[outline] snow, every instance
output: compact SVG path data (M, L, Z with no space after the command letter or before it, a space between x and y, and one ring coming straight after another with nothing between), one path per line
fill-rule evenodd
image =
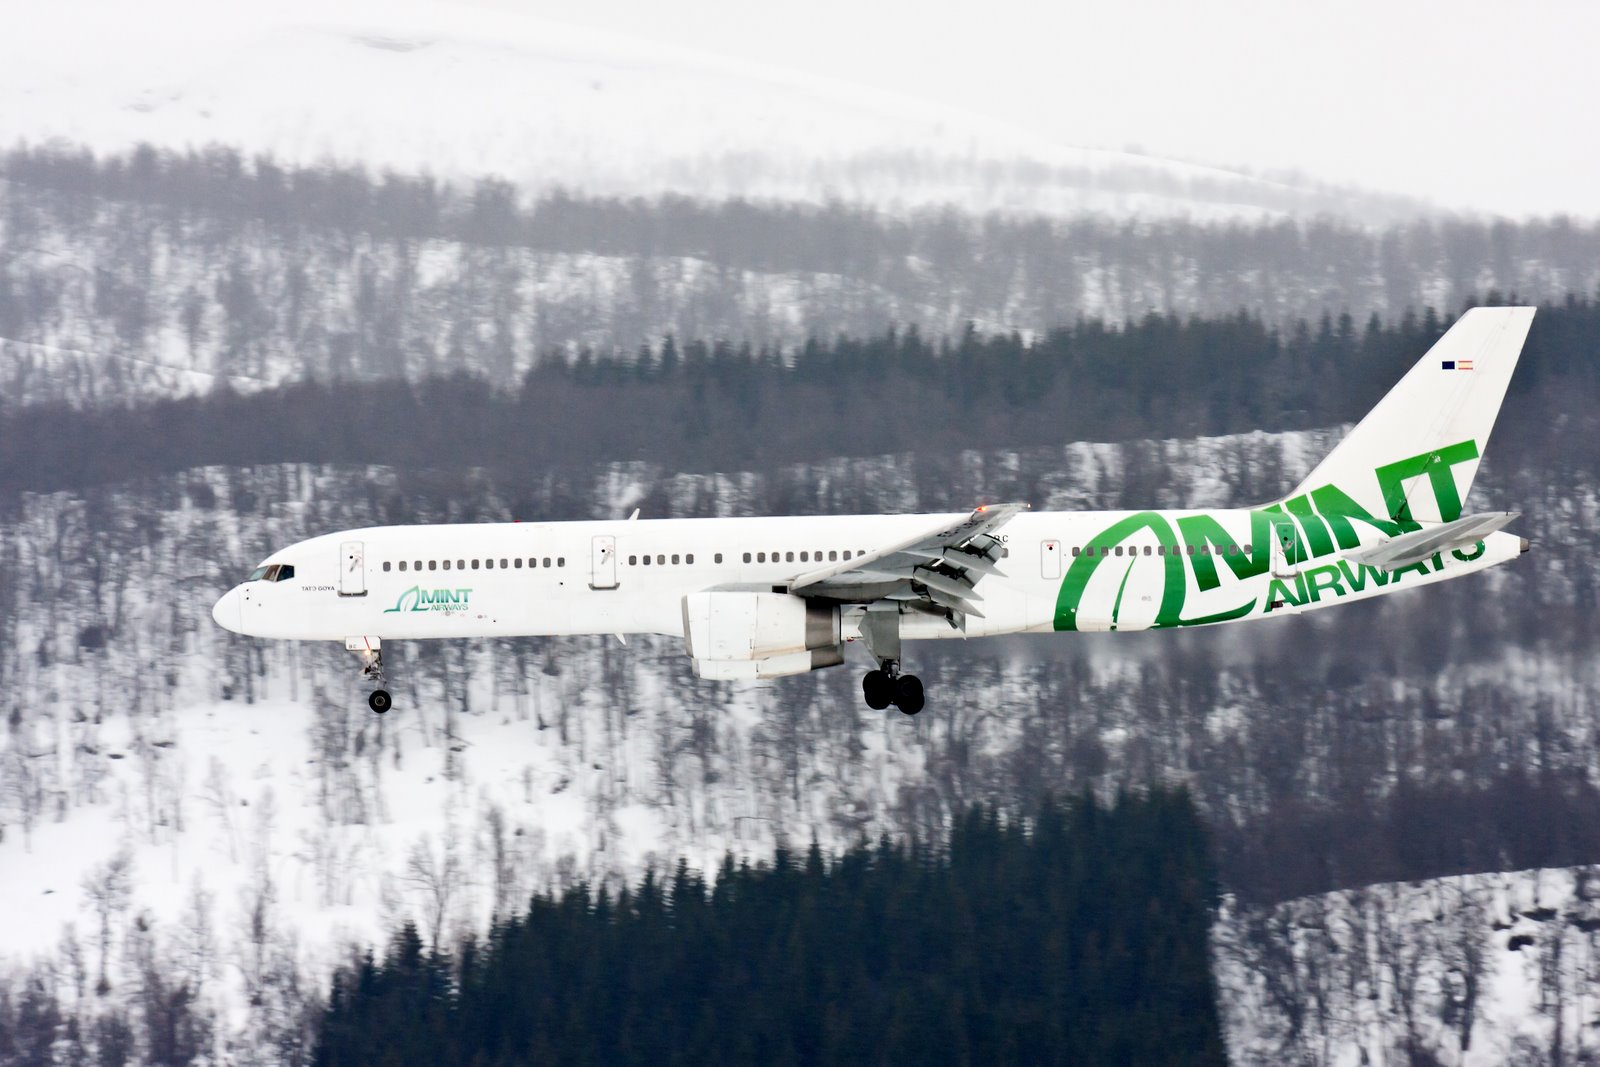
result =
M972 210L1232 218L1345 209L1387 215L1415 213L1415 203L1270 181L1194 164L1057 143L1000 121L872 89L506 11L427 3L216 5L170 0L130 7L97 0L67 0L38 10L0 41L0 143L64 140L111 152L142 142L174 148L224 144L306 165L328 160L457 178L499 174L531 192L566 186L590 194L649 195L672 192L714 199L733 196L809 202L840 199L898 210L949 204Z

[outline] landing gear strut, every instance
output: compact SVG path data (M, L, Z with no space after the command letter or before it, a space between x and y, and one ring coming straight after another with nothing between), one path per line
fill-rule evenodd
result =
M376 638L346 638L347 650L355 652L360 656L362 663L362 677L379 685L368 695L368 705L373 712L381 715L387 713L392 705L391 695L384 686L384 674L380 639Z
M892 703L905 715L916 715L924 708L924 691L921 681L913 675L902 675L900 670L899 612L883 611L868 611L860 623L861 633L868 649L879 663L879 669L867 672L862 681L864 700L873 710L882 710Z

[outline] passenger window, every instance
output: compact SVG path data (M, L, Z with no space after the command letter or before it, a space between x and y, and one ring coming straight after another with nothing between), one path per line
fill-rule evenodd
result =
M691 552L691 554L686 554L685 559L686 565L694 565L694 556Z
M752 562L752 557L750 552L744 552L742 559L744 563L748 564Z
M1253 555L1253 550L1252 545L1247 544L1242 547L1242 552L1247 555Z
M565 567L565 557L557 557L557 567Z
M672 564L677 565L680 563L680 556L677 554L673 554L671 558Z
M391 563L388 561L384 561L381 568L383 572L391 572Z
M628 562L629 566L634 566L638 565L638 555L630 555L628 558Z
M475 558L471 560L471 569L479 569L480 563L478 559Z
M529 558L527 562L529 568L533 568L537 567L537 558Z
M837 550L830 550L828 553L828 559L830 562L837 561L838 555Z
M484 569L494 569L494 560L491 558L484 560Z
M852 557L852 553L848 550L843 551L843 561L849 561Z
M757 553L757 563L766 563L766 553L763 551Z
M448 559L443 561L443 570L451 570L451 563Z
M666 565L666 558L665 554L658 554L656 558L656 563L659 565Z
M521 569L523 566L523 560L520 556L514 560L514 569Z
M794 562L795 558L795 553L792 551L790 551L785 554L785 558L787 562Z
M1149 556L1153 553L1152 546L1146 545L1143 547L1142 554L1145 556Z
M551 561L549 557L544 557L542 563L543 566L547 568L551 566Z
M437 570L437 561L431 559L428 563L428 570L433 571Z
M800 554L800 562L808 562L808 552L802 551Z
M714 554L714 564L721 564L723 561L723 554L719 552Z
M499 563L501 569L506 569L508 565L508 561L506 559L502 558Z
M398 564L398 568L401 573L407 571L407 561L401 560Z
M650 565L652 561L650 555L646 555L642 557L642 563L646 566Z

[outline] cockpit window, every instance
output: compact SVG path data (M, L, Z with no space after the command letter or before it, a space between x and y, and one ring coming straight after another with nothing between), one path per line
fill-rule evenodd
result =
M271 568L264 566L257 568L249 574L245 582L252 582L262 580Z
M250 574L246 581L250 582L257 581L278 582L294 578L295 571L293 565L280 564L259 567Z
M278 569L278 573L275 580L281 582L293 579L295 572L293 565L283 564Z

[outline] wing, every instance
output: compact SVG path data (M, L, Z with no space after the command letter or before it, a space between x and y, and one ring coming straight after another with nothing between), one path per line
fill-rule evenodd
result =
M898 601L954 619L954 615L984 617L974 604L982 599L974 587L987 575L998 573L997 565L1005 550L995 531L1029 506L1020 502L981 506L956 523L940 526L903 542L798 575L789 586L792 593L853 603L869 603L880 600Z

